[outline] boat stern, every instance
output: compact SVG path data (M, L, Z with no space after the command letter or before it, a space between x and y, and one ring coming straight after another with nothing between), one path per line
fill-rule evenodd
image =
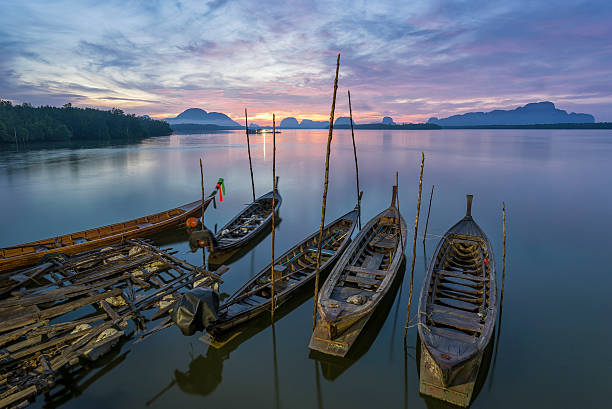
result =
M422 344L420 344L420 371L419 388L422 395L428 396L457 405L462 407L466 407L470 404L480 364L482 357L482 353L469 360L459 363L454 362L442 363L444 356L436 357Z

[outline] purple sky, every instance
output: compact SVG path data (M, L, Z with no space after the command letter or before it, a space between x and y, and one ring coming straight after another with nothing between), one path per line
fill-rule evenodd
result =
M119 107L129 112L159 117L172 116L192 106L225 113L242 122L246 106L253 121L268 125L272 115L316 119L328 119L336 53L342 52L337 117L348 114L346 90L351 89L354 115L359 122L378 121L387 114L397 122L422 122L433 116L443 117L464 112L514 108L525 103L548 100L569 112L593 113L597 121L612 121L612 2L608 1L430 1L311 1L287 2L226 0L183 2L157 1L2 1L0 21L0 98L20 103L60 105L69 102L76 106Z

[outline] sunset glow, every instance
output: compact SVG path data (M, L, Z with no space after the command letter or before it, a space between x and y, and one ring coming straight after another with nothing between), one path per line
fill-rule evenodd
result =
M336 53L342 53L337 116L348 115L346 89L352 92L356 122L380 121L383 116L391 116L397 122L422 122L433 116L441 117L471 111L514 108L525 103L548 100L569 112L589 112L599 121L612 121L612 88L609 77L612 4L593 0L588 5L567 1L557 2L555 8L529 1L499 3L418 1L406 3L328 2L289 3L278 12L272 4L235 1L162 3L116 2L54 2L30 1L6 3L0 16L3 57L0 61L0 97L19 103L86 106L105 108L118 107L128 112L159 118L171 117L192 106L226 114L243 124L245 106L252 122L270 126L273 112L280 119L290 116L300 119L328 120Z

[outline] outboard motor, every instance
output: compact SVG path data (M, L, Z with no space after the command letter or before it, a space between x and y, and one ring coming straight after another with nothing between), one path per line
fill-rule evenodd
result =
M217 320L217 312L219 304L219 295L217 291L207 287L197 287L182 294L180 299L177 302L172 312L171 317L174 322L185 336L189 336L199 331L203 331L210 324Z

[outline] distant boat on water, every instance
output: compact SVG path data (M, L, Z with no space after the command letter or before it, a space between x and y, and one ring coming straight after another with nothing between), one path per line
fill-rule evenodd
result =
M248 128L247 132L250 134L260 134L273 133L273 130L265 129L258 129ZM282 132L278 130L275 131L276 134L280 134Z

